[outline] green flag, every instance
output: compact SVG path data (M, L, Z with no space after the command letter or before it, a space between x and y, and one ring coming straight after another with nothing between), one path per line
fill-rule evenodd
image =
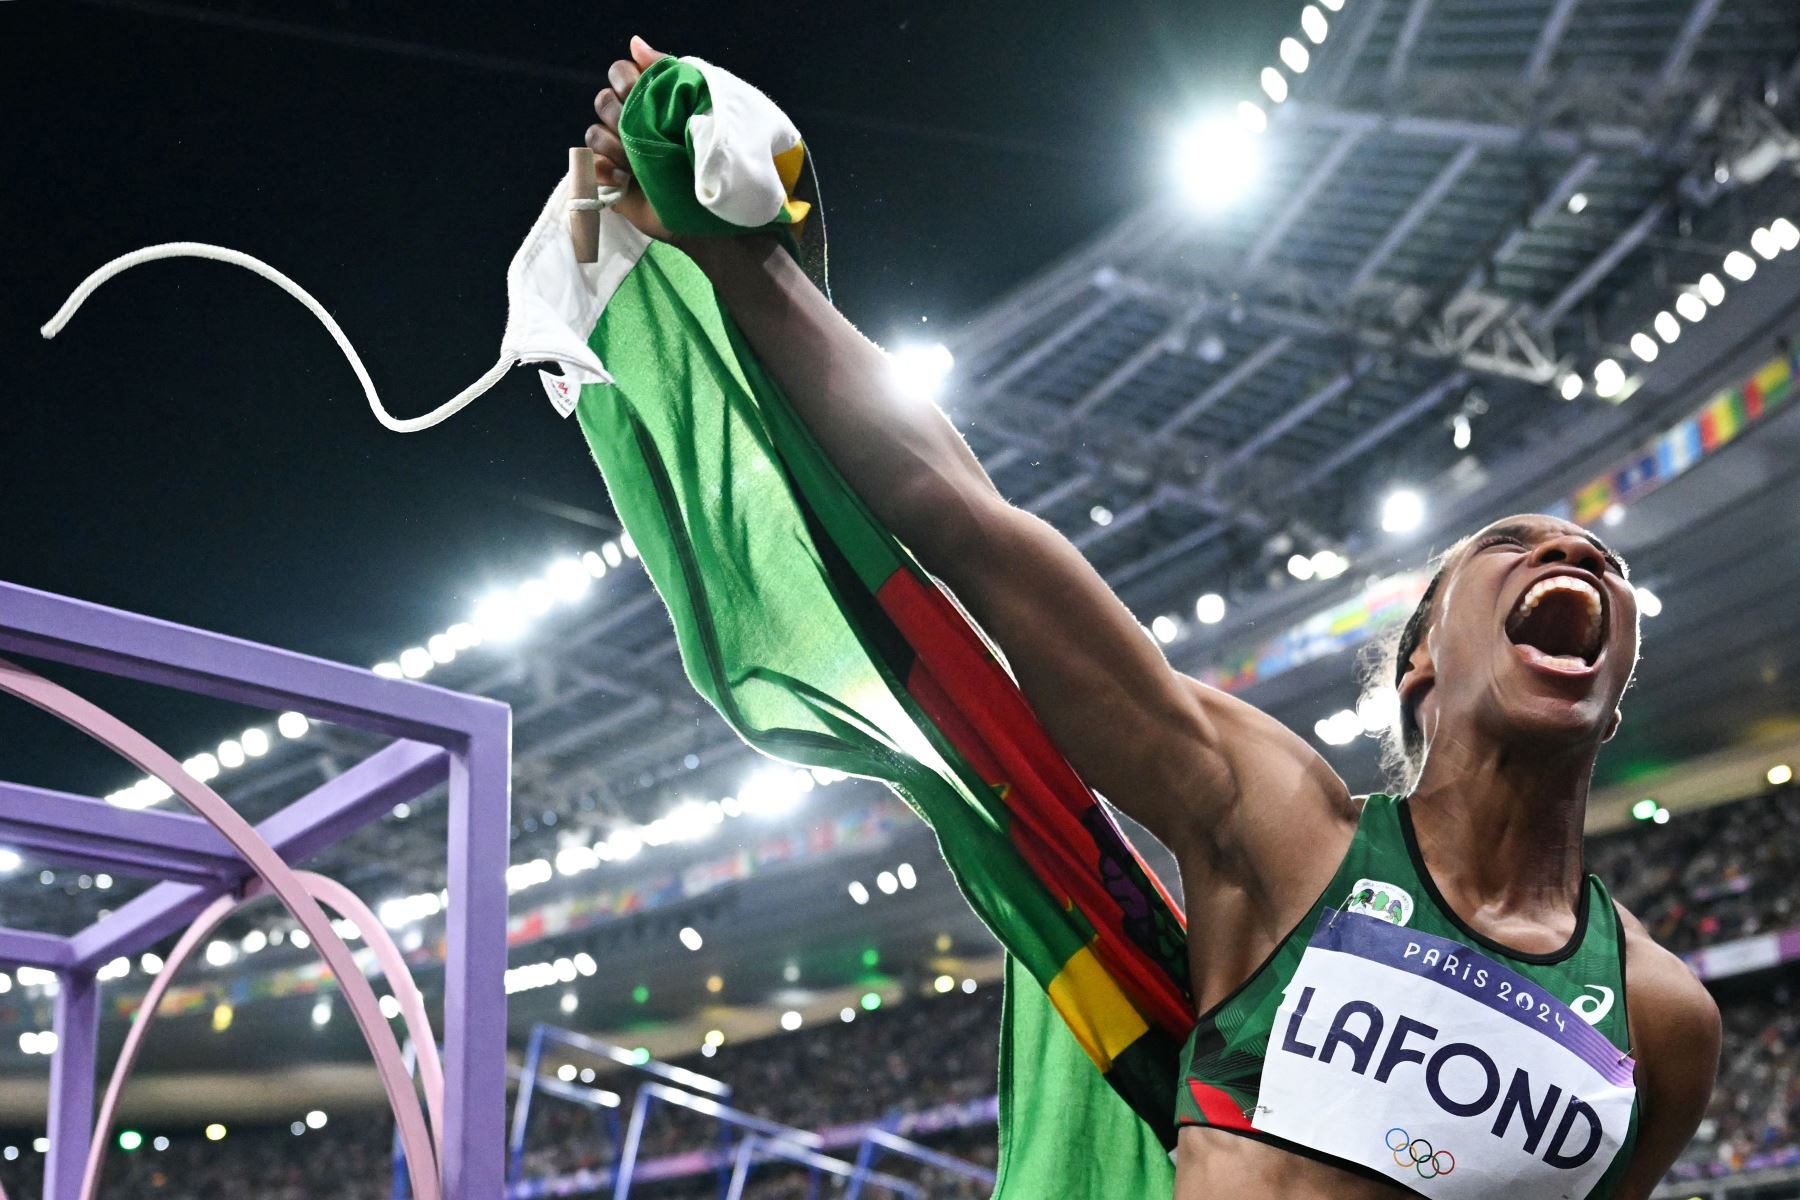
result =
M689 679L751 746L784 761L876 778L892 786L931 826L963 895L1009 952L1002 1064L1002 1170L997 1194L1132 1199L1169 1193L1180 1044L1195 1019L1187 984L1185 931L1178 912L1107 813L1050 742L1002 664L960 609L847 486L722 308L703 274L677 248L644 239L611 212L603 214L603 295L587 344L607 378L583 383L575 411L620 515L671 614ZM704 62L664 59L643 74L622 112L621 131L634 172L666 225L718 233L719 209L705 200L731 191L733 177L706 179L693 119L729 106L755 150L731 159L759 198L727 226L793 230L799 141L768 116L744 121L761 94Z

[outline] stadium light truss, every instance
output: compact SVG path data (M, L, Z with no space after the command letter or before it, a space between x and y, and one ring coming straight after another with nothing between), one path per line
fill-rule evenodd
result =
M72 936L0 927L0 964L50 972L56 981L44 1200L77 1200L97 1134L94 1102L101 972L110 962L145 951L180 929L201 938L222 907L273 890L302 923L324 926L312 939L332 963L348 1003L369 989L311 897L293 895L294 865L339 842L403 802L446 784L449 803L447 948L443 995L441 1110L435 1111L435 1165L446 1200L489 1200L503 1189L506 933L511 714L507 705L0 582L0 650L274 711L295 711L395 739L391 744L252 828L165 752L86 701L21 667L0 659L0 687L100 740L167 784L201 815L129 810L95 799L0 781L0 842L53 861L159 882Z

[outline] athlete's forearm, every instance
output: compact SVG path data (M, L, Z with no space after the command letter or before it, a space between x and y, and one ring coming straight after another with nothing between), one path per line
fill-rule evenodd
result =
M859 332L823 297L773 237L692 239L678 244L706 273L728 311L839 470L876 515L935 570L941 570L943 556L958 553L957 541L970 526L969 509L999 498L981 465L938 408L906 394L892 375L886 355Z

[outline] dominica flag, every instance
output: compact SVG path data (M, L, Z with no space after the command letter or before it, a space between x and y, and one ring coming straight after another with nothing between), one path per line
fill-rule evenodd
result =
M1050 742L1000 659L951 598L878 521L835 470L690 260L672 246L647 240L614 213L603 213L600 263L581 268L556 250L564 226L554 197L539 224L547 233L538 252L528 240L513 279L585 331L585 356L569 348L548 384L576 414L620 516L672 616L689 679L751 746L778 759L882 780L929 822L964 896L1009 952L1002 1052L1001 1195L1138 1198L1169 1193L1179 1050L1193 1022L1181 915L1101 804ZM662 59L643 74L621 113L620 132L635 174L664 223L677 233L794 229L819 217L796 193L806 154L798 135L765 96L702 61Z

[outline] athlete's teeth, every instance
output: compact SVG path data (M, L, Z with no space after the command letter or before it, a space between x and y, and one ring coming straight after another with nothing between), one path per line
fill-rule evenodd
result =
M1535 608L1540 599L1549 592L1557 590L1576 592L1581 595L1586 603L1589 618L1584 643L1585 651L1590 654L1598 649L1601 635L1602 602L1596 589L1584 580L1571 576L1551 576L1533 585L1522 599L1508 622L1508 629L1516 628Z

